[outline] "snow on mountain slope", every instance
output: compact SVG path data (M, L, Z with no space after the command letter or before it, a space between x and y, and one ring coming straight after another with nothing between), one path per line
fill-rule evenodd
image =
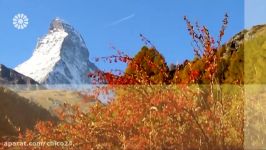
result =
M49 30L48 34L39 40L33 54L31 58L25 62L15 68L16 71L32 78L40 83L45 84L85 84L90 83L90 79L88 78L87 73L98 69L94 64L89 61L89 53L85 43L81 35L71 26L63 21L59 19L54 19L51 24Z

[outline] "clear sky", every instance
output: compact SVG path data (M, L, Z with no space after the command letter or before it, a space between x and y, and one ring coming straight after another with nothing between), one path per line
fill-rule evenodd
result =
M266 0L245 0L245 27L248 28L252 27L253 25L260 24L266 24Z
M185 23L182 16L186 15L192 21L198 21L202 24L208 26L210 30L214 35L218 35L223 17L226 12L229 14L230 18L229 28L226 32L225 40L227 40L232 36L244 28L244 0L0 0L0 63L4 64L12 68L21 63L30 57L36 45L37 39L47 33L50 22L53 18L60 17L75 27L82 35L85 40L90 52L90 60L94 62L94 58L104 56L108 56L115 53L109 46L112 45L120 49L133 56L139 51L143 44L139 37L140 33L144 34L157 48L163 54L166 59L168 64L173 63L181 63L186 59L193 59L193 51L190 44L191 40L187 32ZM23 30L19 30L15 29L12 23L12 17L18 13L23 13L27 15L29 19L29 24L27 28ZM104 63L95 63L101 69L110 69L112 65Z

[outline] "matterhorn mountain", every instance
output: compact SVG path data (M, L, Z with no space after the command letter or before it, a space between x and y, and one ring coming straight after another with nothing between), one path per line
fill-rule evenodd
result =
M88 73L97 70L97 68L94 64L89 61L89 52L84 41L82 37L73 27L62 20L57 18L52 21L47 35L46 35L38 41L36 48L31 58L16 67L15 70L20 73L33 79L38 82L42 84L85 84L92 83L88 77Z

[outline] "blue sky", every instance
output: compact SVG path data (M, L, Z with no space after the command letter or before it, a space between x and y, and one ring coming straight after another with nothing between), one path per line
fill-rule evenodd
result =
M193 51L190 44L191 40L187 32L185 23L182 16L186 15L192 21L198 21L202 24L208 26L210 31L217 37L221 25L221 21L226 11L230 17L229 29L226 32L225 40L227 40L232 36L244 28L244 0L146 0L53 0L0 0L0 63L12 68L23 62L31 56L36 44L38 38L46 34L50 23L53 18L60 17L75 27L82 35L85 40L90 52L90 60L94 62L94 58L104 56L108 56L115 53L109 46L112 45L120 49L133 56L139 51L143 44L139 37L140 33L144 34L157 48L163 54L166 59L168 64L173 63L181 63L186 59L193 59ZM29 19L29 26L23 30L16 30L12 24L12 17L18 13L23 13L27 15ZM99 68L107 70L116 67L106 63L96 63ZM123 67L119 65L117 67Z
M266 24L266 0L245 0L245 27L248 28L252 27L253 25L260 24Z

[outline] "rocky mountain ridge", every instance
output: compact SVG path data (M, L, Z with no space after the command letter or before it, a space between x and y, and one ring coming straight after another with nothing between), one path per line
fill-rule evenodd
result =
M37 84L39 83L34 80L15 71L14 70L7 67L1 64L0 65L0 85L15 85L13 84L22 85L39 85Z
M23 74L32 78L38 82L42 84L88 84L91 82L87 75L90 72L97 70L97 68L94 64L89 61L89 52L86 45L84 40L80 34L70 25L64 21L60 19L56 18L51 23L49 29L48 34L39 40L33 54L31 58L15 68L15 70Z

